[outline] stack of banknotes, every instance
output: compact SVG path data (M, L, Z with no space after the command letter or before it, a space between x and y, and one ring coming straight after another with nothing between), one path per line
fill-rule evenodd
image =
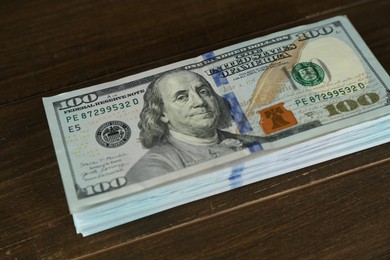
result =
M113 81L43 99L46 113L70 210L78 233L89 235L183 204L371 147L390 141L390 78L346 17L340 16L261 37L207 53L197 57Z

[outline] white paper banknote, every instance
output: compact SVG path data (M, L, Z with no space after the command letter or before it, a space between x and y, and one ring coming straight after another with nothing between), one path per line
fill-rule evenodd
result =
M387 115L390 111L389 103L390 81L388 76L346 17L341 16L261 37L207 53L193 59L183 61L110 82L50 97L43 100L70 209L73 214L96 204L127 196L159 186L195 176L200 173L204 174L235 160L241 160L252 154L260 156L266 150L281 148ZM260 168L256 174L262 175Z

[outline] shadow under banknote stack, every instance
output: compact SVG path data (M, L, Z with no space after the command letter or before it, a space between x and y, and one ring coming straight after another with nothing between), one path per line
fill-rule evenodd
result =
M43 100L69 206L77 231L86 236L186 203L318 163L385 143L390 141L390 129L388 125L390 117L390 79L347 18L340 16L276 33L207 53L195 58L179 62L114 81L50 97Z

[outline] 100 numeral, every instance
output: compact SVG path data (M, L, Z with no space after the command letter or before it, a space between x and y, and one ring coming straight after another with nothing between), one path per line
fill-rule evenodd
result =
M342 101L336 104L337 105L331 104L326 106L325 108L329 113L329 117L337 115L343 113L352 111L356 109L361 105L362 106L368 106L374 104L378 102L380 98L378 94L374 93L368 93L362 95L355 100L350 99Z

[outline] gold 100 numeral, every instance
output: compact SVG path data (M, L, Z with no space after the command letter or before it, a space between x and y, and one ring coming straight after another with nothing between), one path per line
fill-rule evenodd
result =
M374 104L378 102L380 98L378 94L374 93L368 93L362 95L355 100L350 99L342 101L336 104L337 105L331 104L326 106L325 108L329 113L329 117L337 115L343 113L352 111L356 109L360 106L368 106Z

